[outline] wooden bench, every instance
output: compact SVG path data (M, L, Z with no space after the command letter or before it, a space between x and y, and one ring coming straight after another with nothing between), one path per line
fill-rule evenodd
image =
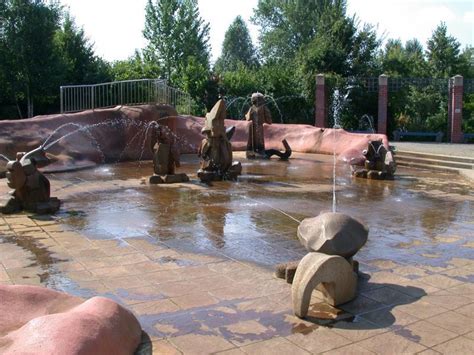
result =
M403 137L434 137L436 142L442 142L443 136L444 136L443 132L410 132L398 131L394 131L393 133L394 141L399 141Z

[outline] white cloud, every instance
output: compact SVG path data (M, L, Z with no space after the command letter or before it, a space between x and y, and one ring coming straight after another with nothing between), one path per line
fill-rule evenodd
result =
M433 31L441 22L445 22L448 28L448 32L460 41L462 45L472 44L472 27L461 23L463 18L467 14L466 9L472 9L474 3L470 0L456 0L454 1L444 0L348 0L348 14L354 14L364 23L378 24L378 30L379 34L384 33L386 38L398 38L405 41L416 38L424 45L431 36Z
M463 21L469 24L474 25L474 11L469 11L465 13L463 17Z

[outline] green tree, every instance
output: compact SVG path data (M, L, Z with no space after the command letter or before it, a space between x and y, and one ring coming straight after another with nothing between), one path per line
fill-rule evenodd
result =
M371 103L363 89L359 89L354 83L344 82L343 78L373 75L378 72L378 64L376 60L376 55L380 42L371 26L366 25L359 29L355 18L351 18L340 13L339 9L328 7L316 26L319 30L318 34L307 44L300 48L295 64L302 86L304 94L310 102L314 102L315 84L315 77L319 72L329 75L328 81L329 93L334 92L335 87L342 89L346 86L352 86L350 101L342 117L342 123L345 128L357 128L360 116L370 112L368 105Z
M158 61L168 79L170 78L174 67L177 43L176 34L177 11L179 4L177 0L158 0L154 2L152 0L148 0L145 10L146 11L145 20L144 37L148 40L147 51L150 59Z
M203 83L208 81L210 77L209 50L209 25L200 17L197 0L149 0L146 6L146 14L144 35L148 42L145 52L146 61L157 62L166 78L171 84L175 84L182 89L193 93L193 98L199 102L195 107L202 107L202 97ZM194 67L195 73L190 73Z
M424 50L422 45L417 39L408 40L405 44L405 50L407 58L409 72L409 76L414 77L424 77L428 76L427 62L424 54Z
M446 24L442 22L434 31L427 43L427 51L426 53L428 61L430 73L431 77L450 77L458 74L461 65L460 56L460 43L453 37L448 35Z
M124 80L142 79L151 78L158 78L161 74L161 70L158 63L150 60L146 60L143 54L136 50L135 54L126 60L116 61L112 63L111 68L111 73L113 80L119 81Z
M26 100L27 116L32 118L33 114L34 102L51 95L53 90L57 90L52 79L58 75L55 64L58 60L54 47L54 35L59 26L60 9L57 4L38 0L4 0L2 6L0 16L2 20L0 27L3 57L2 64L3 75L8 83L14 96L13 100L17 103L22 100Z
M61 71L61 85L86 84L106 81L110 78L107 64L94 54L93 45L86 37L82 28L78 28L70 14L66 12L60 29L56 31L55 40L55 44L56 50L60 59Z
M188 57L193 56L198 62L209 68L209 25L199 16L199 12L196 0L148 0L146 7L146 13L144 35L148 42L147 49L147 57L151 60L157 60L167 79L171 80L179 74L179 71L187 66Z
M331 10L337 13L341 16L344 16L346 11L346 0L341 0L260 0L254 13L252 20L256 25L260 26L260 38L262 56L265 60L271 58L276 59L293 58L302 45L308 44L315 38L319 31L318 25L322 23L323 17Z
M383 52L381 56L381 65L383 73L391 77L408 77L410 72L410 65L408 61L408 57L404 47L402 43L399 39L389 39L386 44Z
M252 43L248 28L241 16L237 16L233 22L226 31L224 40L223 42L221 55L217 60L214 68L216 72L232 71L237 69L239 63L241 63L245 66L251 68L256 68L258 63L256 51Z

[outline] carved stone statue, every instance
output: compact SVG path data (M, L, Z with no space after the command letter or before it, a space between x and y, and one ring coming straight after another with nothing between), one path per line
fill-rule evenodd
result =
M286 278L287 282L292 283L292 293L293 309L296 316L303 318L307 316L312 293L315 289L321 292L325 302L333 306L345 303L356 297L358 264L353 258L356 253L367 241L369 230L363 223L345 214L332 212L321 214L317 217L304 219L299 225L297 233L298 238L309 253L300 261L277 265L276 276Z
M259 93L254 93L251 97L252 106L251 107L245 116L246 120L252 122L252 123L249 129L249 134L247 146L247 158L253 158L261 156L265 157L264 129L263 127L264 123L271 124L272 120L270 111L266 105L263 94Z
M365 157L364 168L359 168L352 166L353 176L371 179L393 179L396 168L396 164L392 152L386 149L381 140L372 140L368 142L368 148L362 152Z
M232 147L230 141L236 127L231 127L226 130L224 123L226 116L226 108L223 100L219 100L214 106L210 112L206 114L206 120L201 132L205 137L202 141L197 155L201 158L200 167L197 173L200 180L206 182L215 180L230 179L232 180L241 174L241 163L232 161Z
M180 153L173 136L171 132L165 131L165 127L158 125L152 132L150 140L150 144L153 155L153 159L154 175L150 177L149 182L152 184L169 183L186 182L190 180L185 173L175 174L175 167L180 167Z
M39 148L27 153L17 153L16 160L7 162L7 172L6 174L8 186L14 190L11 193L12 197L7 202L4 206L0 206L0 212L7 214L18 212L22 210L41 214L46 213L54 213L59 209L60 201L54 197L50 197L50 182L37 168L46 165L50 162L41 146Z

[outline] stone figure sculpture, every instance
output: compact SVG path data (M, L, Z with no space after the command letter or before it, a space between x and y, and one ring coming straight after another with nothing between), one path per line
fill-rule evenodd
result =
M23 210L40 214L49 213L54 213L59 209L60 201L54 197L50 197L50 181L37 169L50 163L42 147L38 148L28 153L21 152L16 154L16 160L7 162L7 172L6 174L8 186L14 190L11 193L12 196L5 205L0 207L0 212L7 214L14 213Z
M166 130L164 126L157 125L152 131L150 142L151 149L153 153L153 161L154 175L150 177L149 182L152 184L169 183L186 182L190 180L185 173L176 174L174 169L180 167L180 153L174 138L171 132Z
M245 120L253 122L252 123L249 129L249 134L247 146L247 158L265 157L264 127L264 123L271 124L272 120L270 111L265 103L264 95L260 93L254 93L251 97L252 105L245 116Z
M312 292L316 289L321 292L325 302L333 306L348 302L356 296L358 266L358 262L353 260L353 257L366 242L368 237L368 228L356 219L341 213L331 212L333 213L323 213L317 217L304 219L298 227L297 236L304 247L308 250L308 254L299 262L293 262L277 265L276 276L282 278L286 278L287 282L292 284L292 297L294 312L298 317L303 318L307 315Z
M242 168L240 162L232 162L232 147L230 141L236 127L231 127L226 130L224 123L226 116L226 109L224 101L221 98L214 106L210 112L206 114L205 124L200 132L206 137L203 139L199 148L198 154L201 159L200 168L197 173L200 180L204 182L227 179L234 180L241 172Z
M362 152L365 158L364 167L360 168L352 166L352 175L356 177L361 177L371 179L393 179L394 174L396 169L396 165L392 151L387 150L383 144L382 140L369 140L367 149Z

